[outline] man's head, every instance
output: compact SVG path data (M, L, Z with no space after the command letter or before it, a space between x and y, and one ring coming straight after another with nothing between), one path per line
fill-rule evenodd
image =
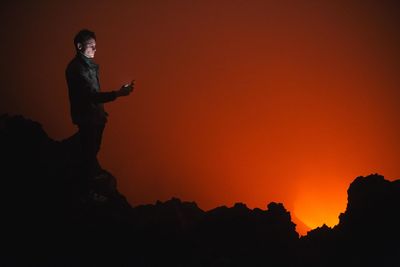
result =
M76 50L76 51L81 53L88 58L94 58L94 57L96 50L96 38L95 33L89 30L85 29L84 29L77 33L77 34L74 39L74 43Z

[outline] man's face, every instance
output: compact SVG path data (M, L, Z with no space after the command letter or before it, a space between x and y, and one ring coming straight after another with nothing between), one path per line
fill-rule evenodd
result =
M88 58L94 58L96 50L96 41L93 39L89 39L88 41L83 44L78 44L78 48L82 54L83 54Z

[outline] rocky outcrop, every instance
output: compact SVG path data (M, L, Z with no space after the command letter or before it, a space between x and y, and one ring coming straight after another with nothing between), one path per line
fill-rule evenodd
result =
M299 238L289 212L284 207L282 203L269 203L266 209L249 209L244 203L237 203L232 207L223 206L207 211L200 209L195 202L185 202L175 198L153 204L131 207L123 195L118 192L117 181L113 175L99 166L100 175L92 183L92 190L106 197L106 201L89 201L78 193L82 178L83 168L77 135L58 141L52 140L43 130L40 124L20 116L1 115L0 120L0 169L2 180L1 192L2 240L4 244L0 262L0 266L397 266L400 247L400 181L388 181L378 174L356 178L348 190L348 203L346 211L340 215L340 223L333 228L325 226L310 231L307 236Z
M307 236L302 238L299 248L299 257L303 266L395 266L398 262L398 257L400 249L400 180L392 181L387 180L382 176L378 174L374 174L364 177L357 177L351 184L348 190L348 202L346 211L339 216L339 224L332 229L326 226L310 231Z

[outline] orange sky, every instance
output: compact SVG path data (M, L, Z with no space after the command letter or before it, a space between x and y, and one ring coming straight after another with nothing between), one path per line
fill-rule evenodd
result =
M345 209L347 188L354 177L378 172L392 181L400 176L400 151L399 86L400 54L399 5L394 1L222 1L69 1L63 4L43 1L7 1L0 10L1 52L0 113L21 114L40 122L51 137L60 141L77 131L70 119L68 97L64 76L65 66L74 55L73 38L76 32L86 27L97 33L97 60L101 69L100 80L104 91L113 90L134 78L137 82L137 91L131 96L106 105L110 115L99 157L102 165L118 178L119 188L133 205L169 199L173 196L196 202L205 210L221 205L231 206L236 202L244 202L250 207L265 207L270 201L283 202L292 213L311 228L326 223L331 226L337 223L339 213Z

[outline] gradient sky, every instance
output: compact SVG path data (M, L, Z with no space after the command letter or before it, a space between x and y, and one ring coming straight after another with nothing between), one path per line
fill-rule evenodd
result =
M77 131L70 118L68 96L64 75L65 67L74 55L73 37L82 28L89 28L97 33L96 62L100 64L100 79L103 91L115 90L132 79L136 79L137 89L132 96L105 105L110 115L99 158L103 166L117 176L119 189L134 206L175 197L196 202L206 210L222 205L232 206L236 202L244 202L250 207L265 208L270 201L282 202L291 213L312 228L325 223L333 227L338 221L338 214L345 210L348 185L358 176L379 173L392 181L400 176L400 108L399 104L400 66L400 5L393 1L240 1L236 0L226 1L47 1L6 1L0 9L1 37L0 112L23 115L41 123L50 137L59 140L69 137Z

